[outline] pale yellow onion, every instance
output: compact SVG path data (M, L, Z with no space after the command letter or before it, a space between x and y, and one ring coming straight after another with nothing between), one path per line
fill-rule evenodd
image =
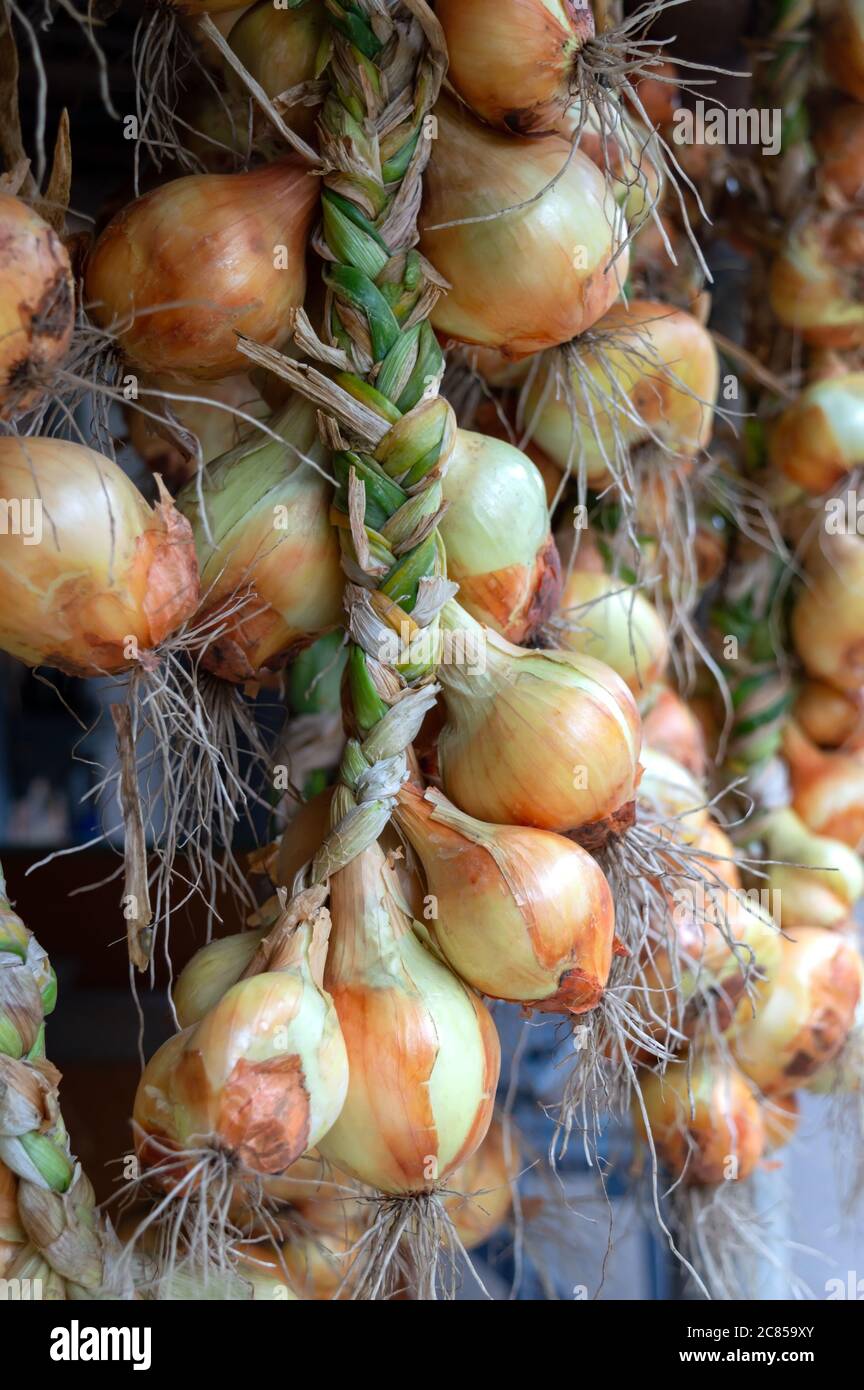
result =
M577 60L587 41L594 36L594 20L588 0L437 0L436 14L442 26L449 53L448 78L461 98L488 124L523 136L558 130L580 84Z
M611 100L607 100L602 118L594 104L589 107L583 121L581 102L569 110L557 132L570 139L579 134L579 147L606 176L617 203L621 208L632 231L639 233L651 209L659 205L663 188L663 180L658 160L646 150L652 139L641 121L631 117L625 122Z
M350 1072L348 1095L341 1116L317 1146L324 1157L366 1185L391 1196L428 1192L470 1157L486 1135L491 1120L500 1064L500 1050L496 1028L484 1004L416 937L381 849L375 844L332 877L330 909L333 923L324 981L333 998L346 1043Z
M483 994L520 1003L544 1012L583 1013L595 1007L602 997L611 966L615 919L612 893L598 864L575 843L550 832L517 826L490 825L458 812L441 794L431 790L424 795L413 784L405 784L399 794L395 820L420 858L434 911L426 924L435 943L457 974Z
M718 356L711 336L693 315L654 300L636 300L627 305L614 305L596 326L597 346L590 337L579 349L579 364L571 370L576 415L556 383L554 360L538 373L526 400L526 431L562 471L582 465L589 483L599 483L607 477L617 449L657 441L676 457L691 460L710 441L719 376Z
M733 1051L740 1067L765 1094L784 1094L797 1089L840 1053L852 1028L861 992L862 960L854 943L839 933L816 927L799 927L782 940L781 968L771 991L754 1018L734 1039Z
M695 862L712 883L718 879L728 887L736 891L742 888L741 874L737 863L735 846L727 833L713 820L709 818L699 831L693 842L693 847L700 853Z
M664 672L669 657L669 644L666 626L656 609L644 593L611 576L574 571L565 582L558 615L553 629L562 648L591 656L611 667L637 696L658 680Z
M232 1248L236 1262L236 1274L252 1287L252 1301L299 1301L299 1295L289 1282L287 1261L265 1241L242 1242Z
M827 15L827 22L823 36L822 53L831 81L859 102L864 102L864 0L835 0Z
M55 231L31 208L16 196L0 191L0 419L9 419L33 407L38 402L55 367L60 363L71 342L75 316L74 284L68 253Z
M468 814L495 824L517 824L561 832L613 818L633 803L638 770L641 725L633 698L623 681L608 666L572 652L523 650L478 624L453 601L441 613L451 655L440 667L448 721L439 737L438 752L443 789L451 801ZM481 657L473 661L475 646Z
M641 1080L642 1095L658 1157L675 1177L682 1177L686 1185L716 1185L730 1179L744 1180L754 1171L765 1149L764 1121L759 1102L744 1077L733 1066L710 1053L688 1063L671 1066L662 1074L644 1073ZM645 1124L640 1107L634 1106L636 1128L645 1138Z
M795 720L809 739L819 747L838 748L861 733L863 708L860 693L848 693L837 690L825 681L809 679L802 684L797 696L794 708Z
M280 440L259 433L209 465L202 484L189 483L178 497L178 505L192 523L201 574L202 613L215 614L234 607L238 593L251 592L252 601L231 619L226 633L206 649L205 664L224 679L243 681L254 678L262 671L279 669L296 643L334 626L341 620L343 583L338 542L328 517L332 488L322 470L327 457L318 437L315 411L296 397L268 425ZM209 525L209 536L200 510L202 495Z
M831 928L840 926L848 921L858 900L864 895L864 865L856 853L840 841L814 834L793 810L788 808L771 813L765 837L767 859L786 862L772 864L769 870L769 883L775 915L784 931L804 926Z
M299 8L274 7L273 0L260 0L242 14L231 30L228 39L231 49L269 97L276 97L301 84L313 81L317 77L316 60L327 31L327 23L323 7L316 3L303 5ZM319 112L318 106L295 104L283 113L288 125L307 139L312 135ZM229 88L244 97L248 92L246 85L226 60L224 67Z
M802 215L789 230L783 248L772 265L770 275L770 305L782 325L797 331L807 343L840 349L856 347L864 341L864 304L861 300L858 282L864 245L864 213L859 211L827 212L819 210Z
M685 844L696 844L709 819L708 797L701 783L687 770L666 754L649 747L643 747L641 754L643 771L638 788L637 797L642 817L647 824Z
M146 371L192 378L216 379L237 373L245 361L237 352L237 333L243 333L265 345L276 345L288 336L287 313L303 303L306 281L305 258L307 238L319 195L318 182L301 160L292 156L246 173L193 175L174 180L137 199L116 216L99 237L88 259L85 284L89 310L99 324L113 330L131 363Z
M690 706L673 689L661 685L648 692L640 704L644 741L654 749L671 757L698 779L704 778L707 764L707 755L705 735L702 725Z
M190 528L164 491L160 502L152 508L123 471L113 461L79 444L47 438L0 437L0 499L21 505L22 529L17 535L14 524L0 532L0 647L31 666L45 664L82 676L124 670L170 635L194 611L199 595L198 573ZM37 534L41 514L41 539L32 543Z
M810 493L819 494L830 491L836 482L864 461L864 372L852 372L826 378L809 385L781 415L770 436L770 453L772 464Z
M544 482L531 460L513 445L486 435L459 430L443 483L443 495L448 508L439 528L447 549L448 577L459 584L459 602L475 618L517 644L529 638L554 610L560 591L560 561L551 535Z
M471 344L499 349L513 360L565 342L589 328L614 303L627 276L628 255L625 249L611 266L610 262L627 229L596 165L577 150L562 174L570 154L568 143L556 136L521 139L482 126L447 98L436 106L438 132L424 180L424 199L421 217L421 250L452 286L433 310L432 322L441 335ZM441 223L501 213L493 220L435 230ZM532 199L560 175L540 199L517 211L506 211Z
M864 760L841 751L826 752L815 747L791 720L784 731L783 752L789 765L793 795L792 807L810 829L819 834L834 838L856 850L864 841Z
M818 544L812 546L805 561L804 580L797 597L791 619L791 632L796 650L807 673L855 696L864 684L864 535L841 534L821 534Z
M269 414L269 409L247 375L238 375L215 382L197 383L192 391L184 392L171 377L143 377L139 383L139 402L126 407L126 421L131 444L153 472L159 472L173 491L197 475L200 460L205 465L236 446L254 427L248 418L263 419ZM192 401L171 399L176 394L194 395L203 399Z
M260 929L217 939L200 948L191 958L181 972L173 992L174 1007L181 1029L200 1021L223 997L227 990L239 980L266 934L267 929Z
M353 1240L335 1231L316 1231L308 1235L296 1234L283 1245L280 1253L282 1262L294 1288L302 1299L312 1301L328 1301L348 1294L340 1295L340 1288L357 1254L352 1250Z
M473 1156L451 1175L448 1185L453 1191L443 1200L462 1245L469 1250L487 1242L507 1220L513 1204L513 1183L520 1169L518 1136L512 1123L505 1124L494 1118L486 1137Z
M349 1080L346 1050L333 1003L319 982L317 937L313 947L312 929L305 922L280 946L267 971L236 983L200 1021L168 1040L149 1061L139 1084L133 1113L138 1156L169 1189L199 1157L193 1150L209 1147L215 1156L229 1157L240 1180L281 1173L327 1133L342 1109ZM310 951L315 950L314 972Z

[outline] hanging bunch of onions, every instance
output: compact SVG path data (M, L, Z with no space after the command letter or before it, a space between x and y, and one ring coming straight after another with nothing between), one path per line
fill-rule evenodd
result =
M439 737L438 756L444 791L460 810L493 824L530 826L560 832L603 821L628 820L639 775L640 723L634 700L623 681L607 665L571 652L522 650L479 625L453 601L442 610L442 628L454 654L476 650L479 657L446 660L440 670L448 721Z
M403 907L395 879L379 846L373 845L332 877L330 909L333 923L325 977L344 1035L350 1070L348 1094L341 1116L318 1145L323 1156L352 1177L386 1195L412 1196L428 1193L471 1156L485 1136L491 1120L500 1063L500 1048L494 1024L482 1001L420 942Z
M55 367L60 363L71 342L75 318L74 284L68 253L54 230L20 198L0 191L0 419L12 419L37 405Z
M551 534L543 480L531 460L510 444L490 436L459 430L443 483L443 496L448 508L439 528L446 547L449 578L459 584L460 602L472 616L517 644L532 636L554 609L560 593L560 560Z
M771 813L765 834L766 855L769 860L786 861L772 864L769 871L769 884L777 910L779 923L785 931L806 926L828 928L840 927L849 920L856 903L864 893L864 865L857 854L841 841L813 834L791 807Z
M308 235L317 204L318 183L301 159L291 156L247 173L192 175L169 182L129 204L102 232L89 256L85 284L89 312L99 324L115 333L130 363L144 371L189 378L216 379L235 374L243 361L237 353L237 333L243 333L265 345L278 345L287 335L287 313L303 303L306 282L305 255Z
M823 36L822 51L823 59L831 81L843 91L859 102L864 102L864 3L860 0L833 0Z
M807 673L853 695L864 685L864 538L855 534L820 535L819 543L811 547L805 561L804 581L797 597L791 619L791 631L797 652Z
M790 229L784 247L771 268L770 299L773 311L782 324L800 333L804 341L812 345L842 349L855 347L864 342L864 310L858 289L858 279L864 246L864 215L859 211L805 213Z
M484 1140L473 1156L452 1175L450 1182L453 1192L443 1200L464 1249L470 1250L487 1242L506 1221L512 1206L513 1183L517 1175L519 1158L518 1139L511 1124L506 1127L498 1119L494 1119Z
M708 1186L722 1183L732 1177L743 1181L754 1171L766 1147L763 1113L751 1086L734 1066L710 1051L683 1065L671 1066L662 1076L652 1073L643 1076L640 1090L657 1155L673 1176L690 1185ZM641 1109L633 1107L637 1128L646 1138L645 1121Z
M717 352L710 334L691 314L654 301L642 300L614 306L581 345L577 343L564 372L569 374L569 390L563 390L559 378L561 367L552 356L530 386L525 403L526 430L533 441L565 472L581 467L590 486L602 483L616 468L618 454L639 444L650 443L685 461L697 455L710 440L719 375Z
M840 1053L853 1026L862 988L862 959L853 941L842 934L816 927L800 927L782 941L780 969L769 996L750 1023L735 1037L733 1048L739 1067L768 1095L792 1092Z
M596 322L616 299L627 277L628 257L625 249L615 256L627 234L624 220L593 161L553 135L528 140L501 134L477 123L465 109L446 98L435 107L438 129L424 183L420 249L452 287L433 310L432 323L442 336L498 350L514 360L570 340Z
M265 972L240 980L196 1023L169 1039L150 1060L139 1083L134 1109L136 1147L144 1172L168 1190L192 1191L199 1186L206 1202L206 1168L221 1164L239 1185L258 1184L263 1176L281 1173L327 1133L342 1109L349 1083L346 1050L333 1002L322 986L321 968L326 939L321 918L313 924L304 922L273 940Z
M580 1014L595 1007L602 997L611 964L614 933L614 905L607 881L596 862L574 842L546 831L516 826L486 824L460 812L435 791L424 794L408 783L400 790L395 818L420 859L436 912L427 926L435 944L458 975L483 994L520 1003L540 1011Z
M828 377L810 384L780 417L771 435L770 450L772 464L809 493L822 494L864 461L864 372L850 372Z
M0 535L0 573L3 579L0 607L0 647L31 666L45 664L82 676L126 670L163 641L193 613L199 597L198 573L190 527L164 490L160 502L152 508L116 463L83 446L57 439L0 437L0 497L5 498L13 524Z
M703 727L689 705L671 688L659 685L648 692L640 703L644 742L657 752L664 753L700 780L705 776L707 761L707 752Z
M864 107L856 102L844 102L830 108L818 121L813 137L813 143L819 158L818 175L822 197L830 206L842 206L859 202L864 191Z
M804 681L799 691L794 708L794 719L803 732L813 743L822 748L839 748L861 732L863 710L859 692L841 692L822 680L811 680Z
M792 807L811 831L840 841L854 849L864 843L864 762L857 757L840 751L826 752L815 747L791 720L784 731L783 752L789 767L793 794Z
M273 438L256 435L209 466L202 487L191 481L178 497L178 505L192 523L202 582L202 615L233 614L239 593L249 598L204 653L204 665L226 680L245 681L280 668L294 645L337 624L341 618L343 579L336 536L329 520L331 488L323 468L324 450L318 439L315 411L301 398L294 398L268 425Z
M272 99L314 80L318 75L318 62L326 34L326 20L322 7L315 3L279 8L269 0L259 0L241 14L227 36L229 45L249 73ZM287 124L307 140L312 136L320 107L320 97L317 103L291 105L285 113ZM225 74L229 88L243 97L249 89L226 61Z
M554 632L562 649L587 655L605 663L624 680L634 695L639 696L663 675L669 656L669 641L666 626L656 609L643 592L609 575L586 573L574 570L565 583L558 615L552 624Z

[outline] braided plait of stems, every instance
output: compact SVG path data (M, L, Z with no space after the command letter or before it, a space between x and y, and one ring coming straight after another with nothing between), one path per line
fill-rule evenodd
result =
M42 1298L78 1300L131 1298L133 1290L117 1273L118 1242L111 1227L96 1211L93 1188L71 1151L60 1109L58 1092L60 1074L45 1056L45 1019L56 1003L56 978L45 953L10 904L0 866L0 1166L13 1176L18 1225L10 1244L21 1243L21 1249L2 1269L4 1279L40 1281Z

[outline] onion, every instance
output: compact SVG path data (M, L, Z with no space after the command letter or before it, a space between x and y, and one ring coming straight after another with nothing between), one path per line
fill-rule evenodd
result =
M635 696L662 677L670 654L666 626L655 608L641 592L608 575L598 575L574 571L566 581L555 629L560 645L566 650L582 653L604 662L624 680Z
M318 199L318 182L299 159L289 157L247 173L192 175L169 182L133 202L111 221L97 241L88 261L85 284L91 314L100 324L115 331L130 363L148 372L215 380L236 373L243 363L237 352L237 333L243 333L266 345L276 345L288 336L287 314L304 301L306 240Z
M558 133L572 139L578 138L578 146L605 175L607 182L633 233L641 232L649 214L660 202L663 182L657 159L645 150L651 143L651 136L641 123L630 116L626 122L610 99L601 115L592 104L583 118L583 104L577 103L567 114Z
M638 771L640 724L635 704L627 687L611 669L590 658L567 652L523 650L477 624L453 602L442 611L442 629L452 637L452 647L475 645L484 652L482 661L475 664L446 661L438 671L444 689L448 721L440 736L438 750L444 792L463 812L489 822L564 831L612 818L633 802Z
M761 1104L761 1110L765 1134L765 1151L766 1155L786 1146L794 1138L797 1131L800 1117L800 1105L794 1093L764 1099Z
M8 503L21 503L22 531L16 535L14 525L0 534L0 573L4 579L0 614L0 647L31 666L46 664L82 677L133 667L143 652L153 650L191 615L198 601L198 575L190 529L164 490L160 502L152 509L121 469L110 460L81 445L56 439L0 437L0 496ZM41 524L41 542L33 540Z
M252 1287L252 1301L298 1301L298 1294L286 1280L287 1263L278 1253L260 1242L240 1243L232 1248L236 1260L236 1273Z
M230 987L240 979L267 933L267 928L232 935L209 942L192 956L180 974L173 995L174 1008L181 1028L186 1028L202 1020L210 1010L217 1005Z
M506 1221L512 1206L512 1185L519 1156L515 1139L509 1147L503 1124L494 1119L486 1137L473 1156L453 1174L448 1184L454 1191L443 1200L463 1247L469 1250L487 1242Z
M200 462L206 464L238 445L251 429L249 421L238 416L235 409L254 419L262 419L270 412L247 375L239 375L216 382L196 384L193 394L204 399L193 401L180 401L152 394L151 391L177 394L178 383L171 378L144 378L140 383L146 414L136 405L125 408L130 443L152 471L160 473L173 491L196 476Z
M848 921L856 903L864 893L864 866L856 853L840 841L813 834L795 812L788 808L772 813L765 837L767 858L787 862L772 865L769 872L770 888L779 907L778 921L785 931L804 926L836 928Z
M60 363L70 344L75 320L74 284L68 253L54 230L34 211L14 195L0 192L0 418L9 419L37 405L54 368Z
M304 922L272 954L267 971L236 983L200 1021L165 1042L150 1061L141 1077L135 1101L136 1148L143 1165L169 1189L183 1174L181 1155L187 1154L191 1170L202 1147L227 1158L240 1180L281 1173L324 1136L341 1112L348 1084L346 1051L332 999L323 990L310 952L320 950L309 925Z
M318 76L316 61L327 30L327 24L323 9L319 4L306 4L298 8L275 7L272 0L260 0L243 13L231 29L228 40L232 50L269 97L275 98L295 87L313 80ZM287 110L287 123L305 139L313 133L318 113L317 105L294 105ZM246 85L229 65L225 64L228 86L242 95L248 94Z
M704 779L707 763L707 754L704 730L695 714L676 692L667 687L660 686L647 693L640 709L642 720L644 741L658 752L666 754L690 772L697 779Z
M702 834L709 818L706 792L697 779L673 759L655 749L643 746L641 756L643 771L639 783L637 797L645 821L655 827L659 833L672 837L679 843L694 844Z
M864 537L852 534L820 535L820 544L811 547L805 562L805 582L797 597L791 620L791 632L797 652L808 675L828 681L833 686L854 696L864 684Z
M826 25L822 48L824 62L831 80L846 93L857 101L864 102L864 0L835 0Z
M499 349L513 360L565 342L587 329L610 308L627 276L627 250L609 264L627 229L603 178L591 161L556 136L520 140L481 126L449 100L437 105L438 132L425 178L420 248L453 288L437 303L431 320L441 334L463 342ZM500 213L492 220L434 230L439 224ZM536 196L555 179L543 196L519 210L515 208Z
M818 746L832 748L840 747L859 733L862 721L862 707L859 695L838 691L824 681L806 680L800 688L794 708L795 720L808 738Z
M804 214L790 229L783 249L771 268L770 281L770 300L772 309L782 324L800 333L805 342L826 347L851 348L864 343L864 305L861 301L858 284L864 244L864 214L858 211L840 212L820 212Z
M210 536L201 514L198 485L191 482L178 497L178 507L191 519L203 589L202 614L213 615L233 609L239 593L249 593L252 599L229 623L227 631L209 646L203 659L208 667L226 680L245 681L281 667L294 645L337 624L341 619L343 583L338 542L329 520L331 485L312 463L324 459L313 408L296 397L270 423L270 429L284 440L247 441L208 467L202 489Z
M770 438L770 455L772 464L810 493L819 494L831 490L834 484L864 460L864 372L851 372L817 381L808 386L778 420Z
M580 349L571 373L574 417L569 399L558 391L554 358L538 376L527 397L526 416L529 435L564 472L581 463L591 486L606 480L619 449L654 442L681 459L691 459L705 447L711 435L719 369L716 350L709 332L690 314L648 299L612 307Z
M793 808L809 828L818 834L839 840L856 850L864 841L864 762L853 756L840 752L825 752L816 748L790 720L784 733L783 752L789 765L793 792Z
M469 1158L484 1138L490 1124L500 1064L500 1050L495 1026L483 1003L420 943L399 903L395 883L380 848L373 845L332 877L330 906L333 924L325 978L339 1017L348 1052L350 1075L347 1101L339 1119L318 1146L322 1155L358 1180L388 1195L427 1193Z
M356 1256L349 1251L353 1241L336 1232L317 1231L311 1236L294 1235L281 1249L281 1260L293 1286L304 1301L328 1301L340 1296L340 1288Z
M693 842L693 848L705 852L695 860L702 872L709 880L719 879L731 889L737 891L741 889L741 875L736 860L735 846L729 836L716 822L709 818L699 831Z
M436 913L428 925L435 944L458 975L484 995L530 1005L541 1011L579 1014L595 1007L602 997L611 965L615 918L611 891L597 863L575 843L546 831L507 825L489 825L460 813L434 790L423 794L408 783L399 792L396 820L420 858Z
M762 1109L747 1082L733 1066L710 1054L683 1065L671 1067L661 1076L650 1072L642 1078L642 1094L657 1154L675 1177L681 1177L687 1185L717 1185L731 1177L743 1180L754 1171L764 1151L765 1139ZM645 1123L639 1108L635 1109L636 1126L645 1138ZM730 1170L730 1160L734 1160L734 1175Z
M543 480L529 458L507 442L459 429L443 483L443 496L448 508L439 528L447 550L448 577L460 585L460 602L472 616L517 644L529 638L553 611L560 592L560 561L551 535Z
M576 61L587 40L595 36L594 19L586 0L437 0L436 12L444 31L450 58L448 77L458 94L481 119L500 129L523 135L556 131L579 86Z
M854 102L844 102L827 111L818 123L812 139L819 158L818 175L824 199L835 206L859 202L864 191L864 107Z
M814 927L796 927L793 938L783 937L780 971L770 994L755 1017L736 1037L732 1046L739 1065L766 1095L792 1092L840 1052L853 1025L862 985L862 961L853 943L837 933Z

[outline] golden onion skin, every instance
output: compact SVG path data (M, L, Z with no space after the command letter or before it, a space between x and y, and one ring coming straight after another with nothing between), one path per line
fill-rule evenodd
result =
M771 433L769 446L772 464L810 494L820 494L830 491L836 483L864 460L864 372L852 372L829 377L809 385L780 417Z
M860 298L858 279L864 246L864 214L858 209L803 214L790 228L785 245L771 267L769 289L771 307L782 324L799 332L807 344L841 349L858 347L864 340L864 306Z
M814 833L836 839L856 850L864 843L864 763L859 757L839 751L826 752L815 747L791 720L784 731L783 752L789 766L792 788L792 807Z
M328 29L323 8L317 4L307 4L298 9L276 8L271 0L260 0L242 13L230 31L228 41L232 50L269 97L273 98L316 77L316 59ZM313 134L320 106L296 105L287 109L285 118L290 127L307 139ZM226 62L225 71L229 87L245 98L249 89Z
M860 692L852 694L837 690L825 681L809 679L802 683L794 708L794 716L797 723L809 739L819 748L838 748L861 735L864 712Z
M660 686L647 693L640 707L643 726L643 737L646 744L673 759L698 779L704 778L707 766L707 755L705 735L702 726L688 704L671 688Z
M670 1066L662 1076L647 1072L642 1079L642 1094L658 1156L675 1177L682 1177L685 1184L696 1186L716 1185L733 1177L742 1181L754 1171L765 1149L764 1122L760 1105L746 1079L733 1067L707 1055L688 1066ZM634 1107L635 1125L645 1138L645 1123L640 1108Z
M145 371L189 378L216 379L237 373L246 361L237 353L237 333L243 333L265 345L278 345L287 335L287 314L303 302L306 283L305 257L307 237L318 203L318 182L300 159L289 157L248 173L192 175L167 183L129 204L101 233L88 259L85 282L89 310L100 325L115 332L129 362Z
M668 635L665 624L654 606L638 589L630 588L610 575L598 575L574 570L565 582L555 632L563 649L585 654L607 664L623 679L636 697L656 683L666 669L669 653Z
M70 344L75 320L75 289L68 253L54 230L18 197L0 191L0 419L11 419L38 404L54 367L60 363Z

